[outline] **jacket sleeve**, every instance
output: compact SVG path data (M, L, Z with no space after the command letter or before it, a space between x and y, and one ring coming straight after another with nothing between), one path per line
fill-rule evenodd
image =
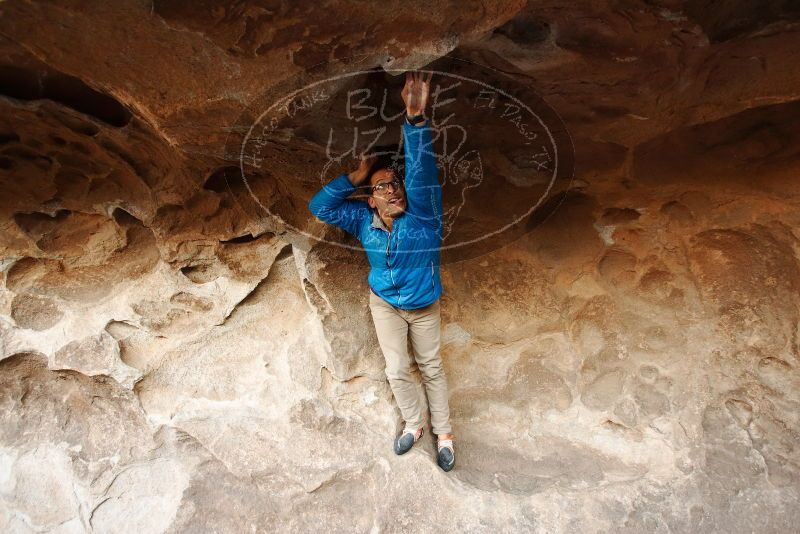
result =
M431 130L428 122L421 126L414 126L404 120L403 125L405 153L405 187L407 199L407 211L424 223L437 227L442 224L442 188L438 178L439 171L436 161L432 139Z
M360 239L360 230L362 223L370 214L369 208L364 202L347 198L356 188L349 180L347 174L342 174L325 185L310 199L308 206L311 213L322 221L340 227L352 235Z

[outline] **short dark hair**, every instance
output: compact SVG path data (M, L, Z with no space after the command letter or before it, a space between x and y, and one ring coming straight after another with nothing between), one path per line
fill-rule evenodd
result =
M400 153L399 145L395 143L383 145L373 147L370 151L371 154L378 154L376 160L370 168L367 175L366 185L370 187L367 193L371 193L372 176L377 172L384 169L391 169L401 180L403 176L402 170L404 162L402 153Z

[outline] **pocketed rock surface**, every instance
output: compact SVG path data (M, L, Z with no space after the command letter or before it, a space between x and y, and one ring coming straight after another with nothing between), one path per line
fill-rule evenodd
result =
M0 531L11 533L347 532L786 533L800 525L800 226L800 11L790 2L705 1L388 3L304 2L44 2L0 2ZM442 354L449 383L458 464L448 475L436 466L430 428L410 453L398 458L390 446L401 425L369 314L366 259L349 236L312 218L306 204L320 185L313 173L324 160L328 125L343 120L344 110L327 109L283 129L264 145L264 165L244 182L231 179L240 169L225 148L239 121L267 90L325 65L327 77L365 67L449 68L468 63L487 66L487 84L513 82L536 93L561 119L575 165L547 201L548 216L525 219L505 241L446 258L442 268ZM525 164L491 124L468 123L486 171L484 186L463 196L453 236L468 237L519 208ZM369 81L399 93L403 78L388 72Z

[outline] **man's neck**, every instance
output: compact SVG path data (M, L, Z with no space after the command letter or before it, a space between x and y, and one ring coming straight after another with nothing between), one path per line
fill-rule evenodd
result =
M390 232L391 232L394 218L389 217L385 217L385 218L381 216L381 219Z

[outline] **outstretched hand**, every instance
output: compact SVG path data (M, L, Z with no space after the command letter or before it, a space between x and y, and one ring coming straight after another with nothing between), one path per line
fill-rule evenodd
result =
M406 110L408 115L416 115L423 114L426 108L430 89L430 83L433 73L427 73L427 78L423 72L410 71L406 73L406 81L401 93L403 100L406 105Z

